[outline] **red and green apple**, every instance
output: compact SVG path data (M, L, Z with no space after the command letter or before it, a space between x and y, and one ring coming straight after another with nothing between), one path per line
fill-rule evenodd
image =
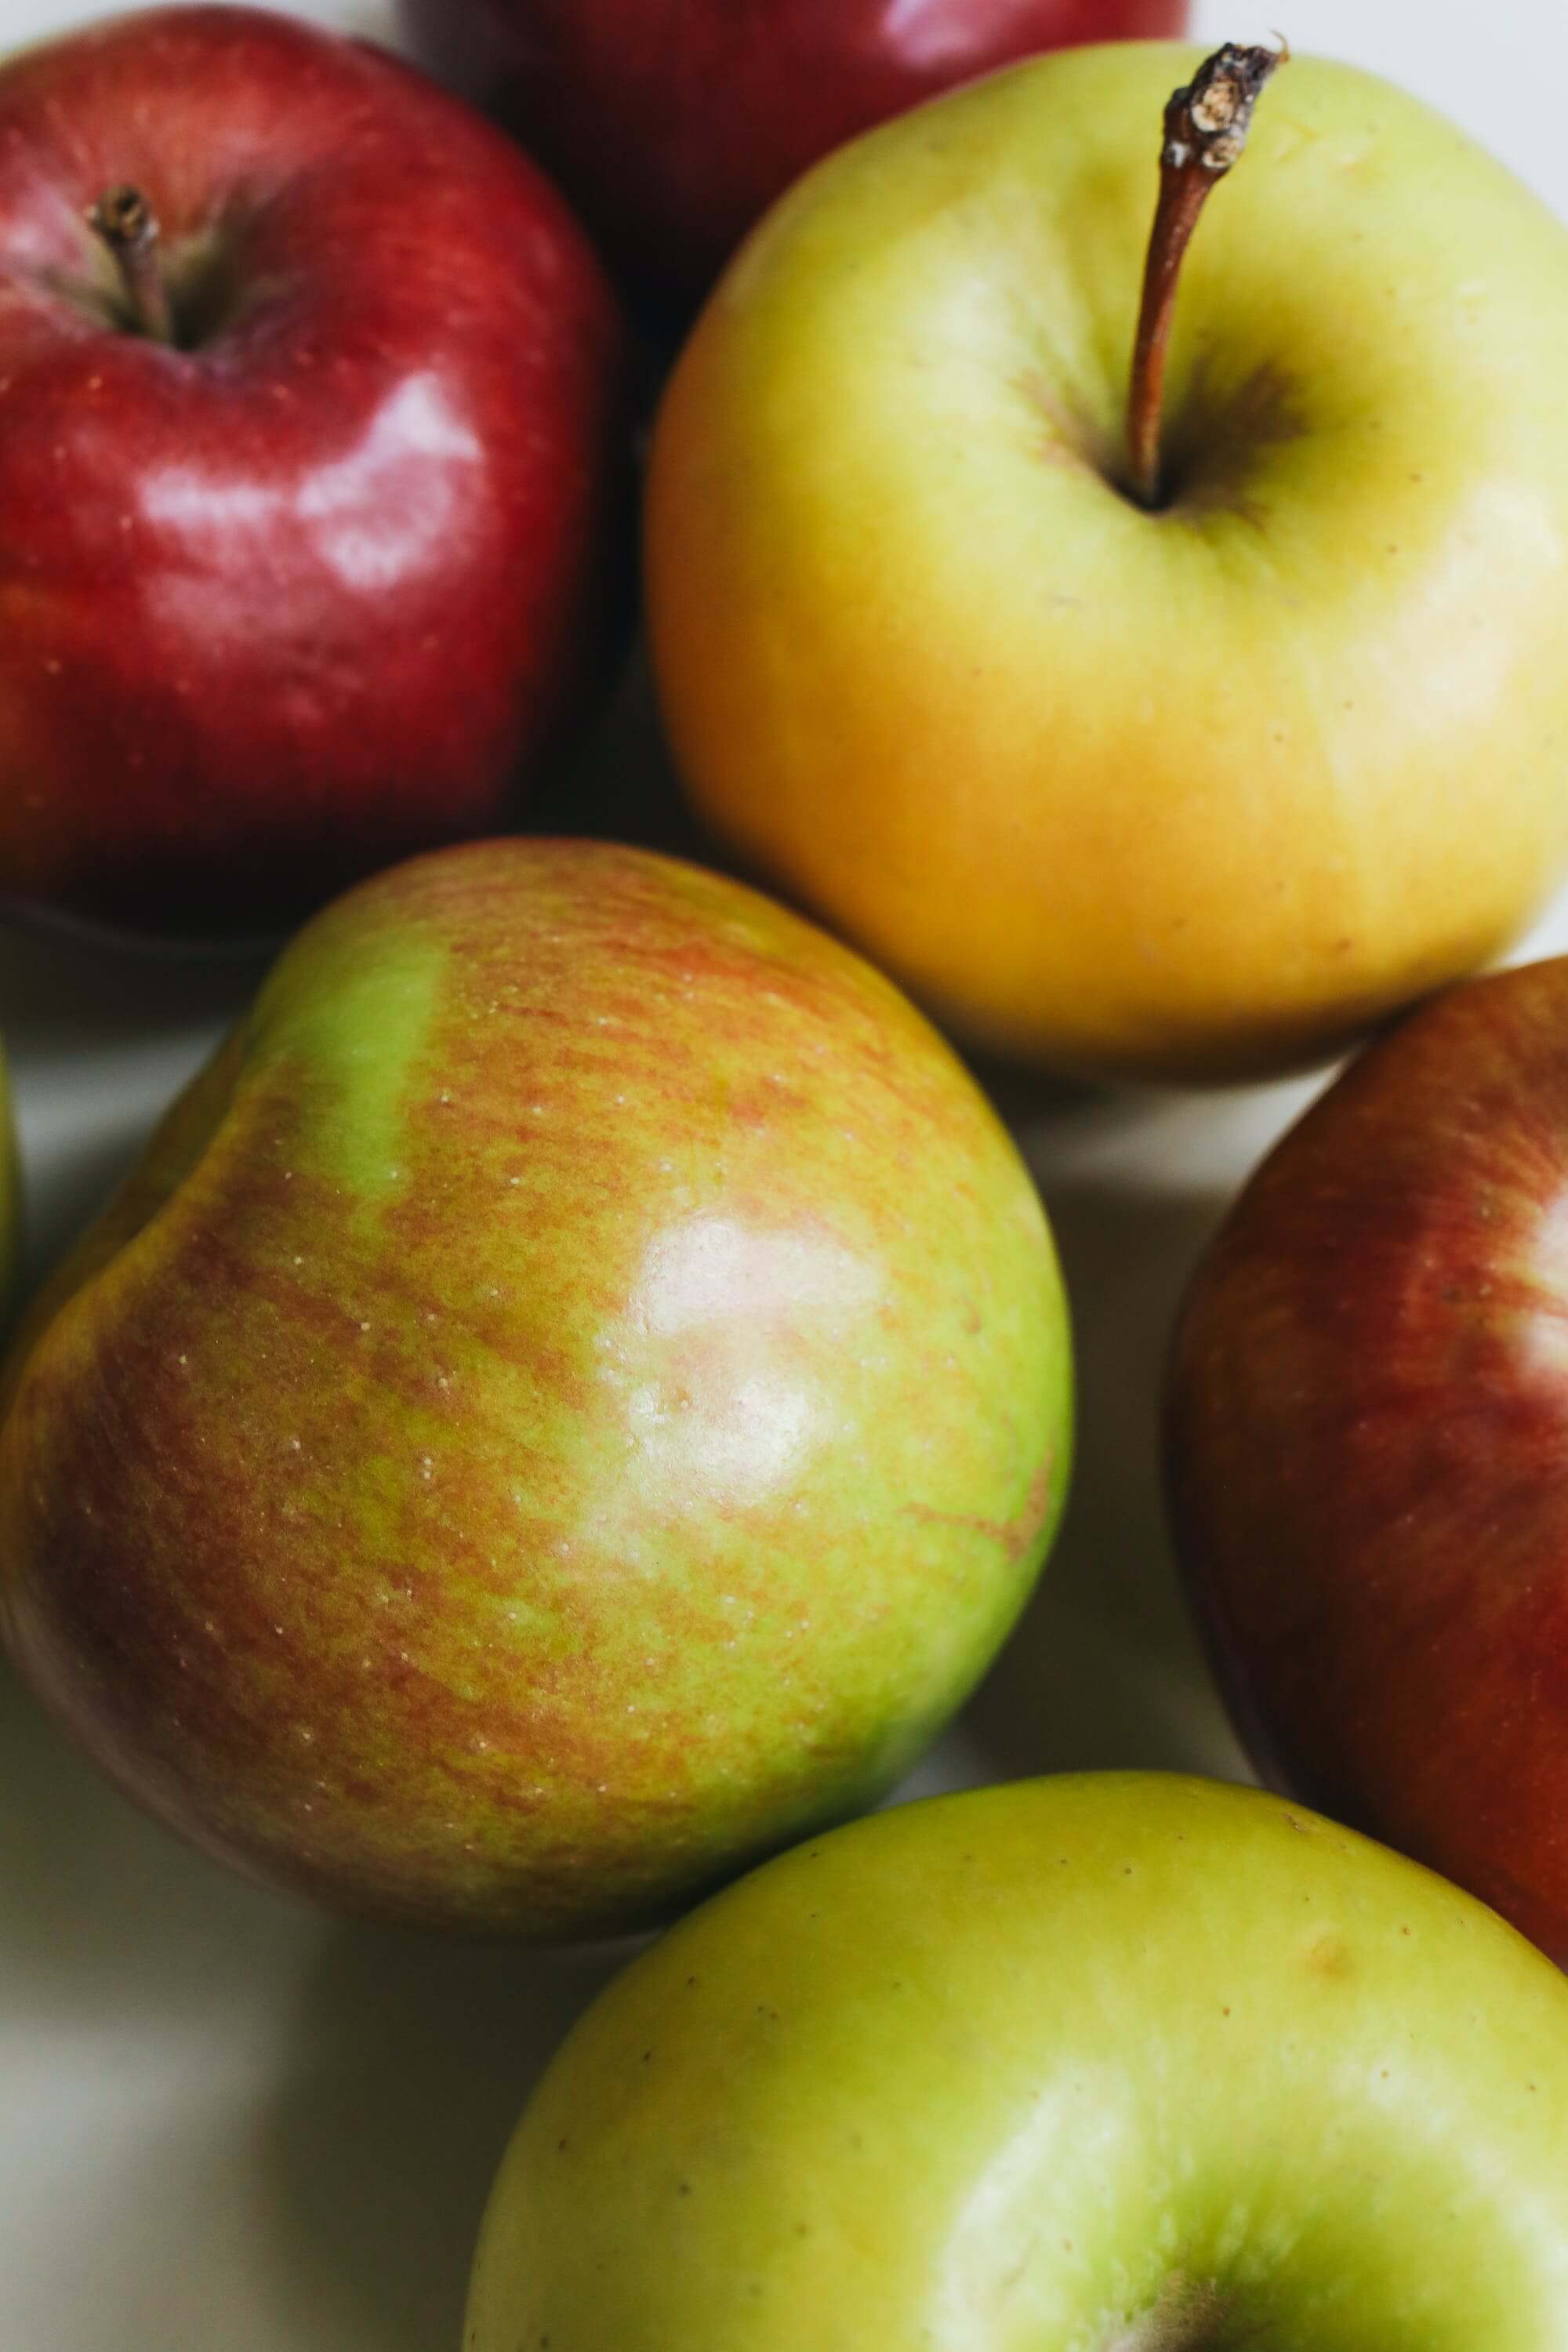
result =
M622 462L621 331L612 297L583 232L547 181L483 120L393 58L287 17L251 8L192 5L119 16L12 57L0 76L0 895L121 929L205 936L275 930L351 879L421 846L500 828L590 695L615 637L615 534Z
M1559 2352L1568 2323L1568 2183L1561 2156L1568 2092L1568 1984L1484 1906L1396 1854L1258 1791L1167 1777L1111 1774L1026 1782L907 1806L778 1859L689 1918L626 1971L578 2024L535 2095L501 2169L478 2249L466 2352L1213 2352L1256 2344L1290 2352Z
M55 1713L123 1787L203 1847L339 1908L456 1928L571 1938L645 1924L767 1852L874 1801L900 1777L980 1676L1020 1610L1049 1544L1068 1468L1070 1367L1063 1295L1040 1199L1008 1136L960 1063L889 982L817 930L739 885L653 855L577 843L510 841L437 852L363 885L310 924L279 961L251 1013L169 1117L123 1192L29 1315L15 1352L0 1441L0 1612L13 1657Z

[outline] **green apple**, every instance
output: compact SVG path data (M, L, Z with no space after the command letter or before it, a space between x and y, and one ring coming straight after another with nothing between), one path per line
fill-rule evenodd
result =
M125 1788L194 1840L270 1880L356 1912L542 1937L588 1936L647 1922L764 1853L873 1801L902 1773L987 1665L1032 1585L1059 1510L1068 1456L1068 1344L1059 1278L1038 1196L1006 1133L951 1051L881 977L810 926L734 883L647 854L577 843L510 842L444 853L395 870L339 900L287 950L243 1025L171 1115L128 1188L47 1294L19 1340L0 1444L0 1603L11 1652L48 1704Z
M1500 950L1550 889L1568 845L1568 235L1541 203L1443 118L1375 78L1315 58L1292 61L1264 95L1248 153L1201 222L1178 297L1167 390L1163 496L1152 509L1127 490L1122 430L1163 102L1197 52L1125 43L1030 61L900 118L831 157L783 200L721 281L673 377L654 436L647 514L649 626L661 700L677 761L700 812L755 867L821 913L971 1039L1074 1070L1224 1076L1276 1069L1318 1055Z
M470 2352L1558 2352L1568 2338L1568 1984L1539 1953L1469 1895L1360 1836L1258 1791L1156 1775L1107 1773L1026 1783L928 1801L854 1826L776 1861L684 1922L623 1975L581 2021L534 2097L502 2167L479 2246L465 2343Z

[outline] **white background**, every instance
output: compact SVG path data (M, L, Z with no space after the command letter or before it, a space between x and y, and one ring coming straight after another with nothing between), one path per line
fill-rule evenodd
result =
M250 1890L184 1851L121 1803L39 1721L25 1695L0 1678L0 2343L7 2352L456 2352L463 2284L480 2199L535 2071L611 1962L466 1951L336 1926ZM1240 1773L1182 1620L1161 1535L1154 1467L1154 1406L1163 1340L1184 1276L1230 1190L1308 1091L1299 1086L1220 1098L1056 1100L1036 1088L1010 1107L1047 1192L1078 1306L1084 1434L1075 1505L1046 1586L1002 1667L919 1782L929 1787L1071 1765L1147 1763ZM164 966L0 936L0 1023L12 1052L40 1265L96 1204L157 1112L254 985L254 970ZM1568 17L1560 0L1514 0L1507 11L1443 0L1279 0L1259 18L1204 2L1198 30L1215 38L1266 38L1278 15L1293 42L1388 70L1444 107L1500 152L1568 215L1568 147L1559 125L1568 71ZM56 0L0 0L5 43L95 14ZM378 0L321 0L300 12L375 34L389 21ZM1531 945L1568 945L1568 908L1558 908Z

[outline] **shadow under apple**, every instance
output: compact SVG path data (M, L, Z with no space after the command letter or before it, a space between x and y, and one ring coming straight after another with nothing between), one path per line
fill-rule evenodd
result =
M300 1940L317 1933L309 1912L250 1885L191 1850L121 1797L58 1732L8 1667L0 1667L0 1783L7 1792L0 1814L0 1985L4 1986L4 2030L16 2032L28 2020L86 2035L110 2030L129 2035L252 2001L257 1988L296 1968Z
M266 2126L263 2158L271 2185L278 2270L294 2281L303 2312L334 2308L352 2352L457 2352L473 2249L486 2198L506 2145L533 2086L575 2018L637 1948L634 1943L547 1956L499 1947L453 1947L394 1932L351 1927L333 1937L308 1983L298 2020L294 2062Z
M34 1182L25 1190L23 1255L16 1304L25 1304L113 1195L140 1157L148 1132L145 1117L135 1108L128 1108L106 1129L56 1158L46 1183Z
M57 2330L63 2311L97 2352L143 2352L150 2343L209 2344L241 2296L258 2315L258 2342L289 2341L304 2352L456 2352L469 2262L489 2180L531 2088L573 2021L637 1947L543 1956L333 1924L207 1863L126 1802L62 1739L8 1670L0 1669L0 2065L35 2153L16 2197L61 2252L30 2265L16 2292L45 2294L39 2324ZM71 2231L90 2225L95 2251L86 2263L68 2249Z
M125 1044L139 1047L205 1022L236 1017L254 996L272 951L255 942L206 953L187 947L114 941L42 914L25 919L13 908L0 912L0 1014L17 1075L35 1067L52 1075L61 1060Z
M1160 1395L1170 1332L1188 1275L1226 1205L1221 1191L1132 1191L1125 1183L1052 1181L1050 1137L1033 1156L1045 1162L1045 1191L1074 1307L1079 1379L1079 1452L1072 1495L1061 1536L1032 1604L963 1717L963 1732L1007 1777L1107 1767L1198 1771L1228 1780L1251 1777L1214 1689L1181 1593L1165 1533L1160 1468Z

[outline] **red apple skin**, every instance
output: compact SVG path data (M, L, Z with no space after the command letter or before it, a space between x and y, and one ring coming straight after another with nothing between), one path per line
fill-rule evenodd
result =
M403 32L416 54L510 123L558 177L614 253L636 273L679 297L700 297L754 221L807 166L851 136L967 79L1046 48L1120 38L1175 37L1186 28L1188 0L399 0Z
M616 304L592 249L555 190L492 126L395 58L282 16L236 7L190 5L125 16L16 56L0 73L0 894L124 929L212 936L276 929L341 885L415 848L496 829L583 704L610 650L624 342ZM151 200L191 349L172 349L126 330L115 308L116 272L83 215L116 182L136 184Z
M1568 960L1555 959L1463 986L1436 1000L1351 1066L1255 1174L1197 1274L1178 1328L1168 1400L1169 1494L1184 1573L1236 1722L1268 1780L1421 1859L1483 1897L1568 1966Z

